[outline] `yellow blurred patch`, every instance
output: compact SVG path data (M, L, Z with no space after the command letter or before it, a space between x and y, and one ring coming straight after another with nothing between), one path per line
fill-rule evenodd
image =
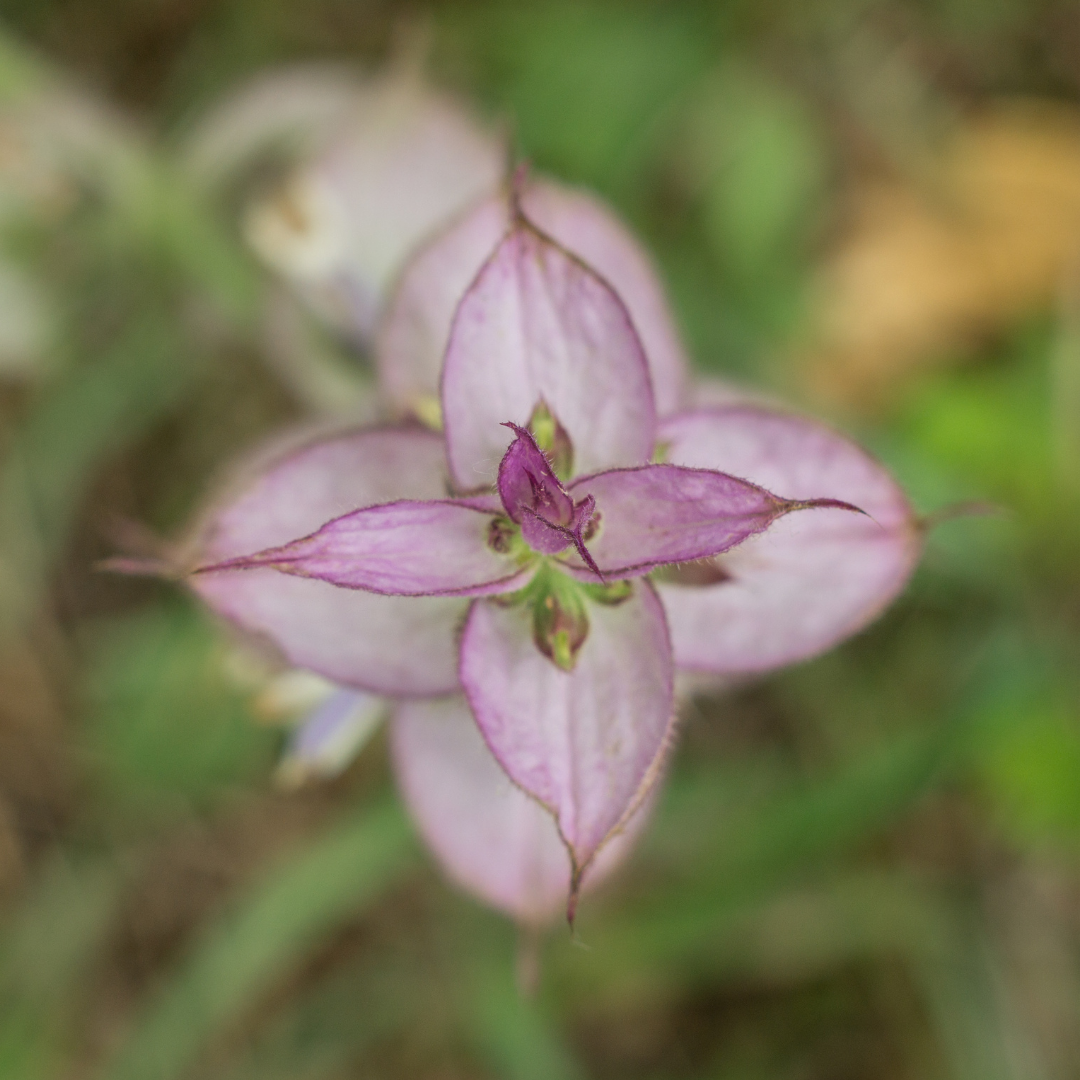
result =
M974 345L1026 314L1052 302L1065 272L1080 255L1080 110L1047 102L1027 101L997 105L965 122L947 143L922 187L907 180L879 182L854 190L845 217L850 224L840 242L821 267L817 279L813 347L804 359L803 376L812 394L850 405L873 407L904 381L928 367L969 353Z

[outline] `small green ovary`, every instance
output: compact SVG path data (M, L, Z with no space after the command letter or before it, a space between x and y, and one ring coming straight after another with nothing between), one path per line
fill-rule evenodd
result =
M538 650L560 669L567 672L572 671L590 630L588 607L591 602L611 606L624 602L632 594L634 586L631 581L621 581L606 585L582 583L562 572L550 560L544 559L532 581L516 593L498 598L500 603L525 606L531 611L533 639Z

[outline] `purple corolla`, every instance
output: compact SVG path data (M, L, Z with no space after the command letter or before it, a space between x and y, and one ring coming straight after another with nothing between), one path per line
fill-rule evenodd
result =
M270 459L208 517L188 562L192 585L221 615L275 643L290 662L357 690L398 698L391 741L403 789L423 831L459 881L521 919L539 922L568 887L571 911L586 871L593 879L629 841L672 739L676 669L719 675L764 670L813 655L863 626L901 589L918 557L919 533L907 502L886 472L850 442L808 420L750 404L688 409L675 338L648 272L616 260L605 278L570 248L575 237L611 231L610 221L552 185L535 185L514 200L490 199L415 258L383 329L384 355L397 349L397 383L421 395L430 387L432 350L446 343L439 387L443 433L408 422L321 438ZM531 206L573 208L583 223L556 241L527 218ZM464 279L458 305L448 310L446 282ZM477 234L496 238L476 269ZM608 280L629 273L626 305Z

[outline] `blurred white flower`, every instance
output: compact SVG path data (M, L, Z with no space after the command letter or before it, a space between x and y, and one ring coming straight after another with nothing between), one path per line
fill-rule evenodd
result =
M495 187L504 169L501 146L461 105L425 86L416 76L392 73L357 86L341 126L313 158L293 172L280 187L248 208L244 232L259 255L297 288L316 312L353 341L367 343L386 294L408 255L435 230Z

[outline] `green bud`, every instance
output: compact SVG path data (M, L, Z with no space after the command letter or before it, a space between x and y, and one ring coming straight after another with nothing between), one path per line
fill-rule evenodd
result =
M537 577L532 585L530 599L532 603L534 641L538 649L562 670L569 671L573 669L578 654L588 635L589 624L583 587L561 572L546 568Z
M507 555L521 565L525 565L537 557L521 535L520 527L507 517L500 514L492 519L488 528L487 543L492 550L500 554Z
M573 448L571 440L567 432L553 415L545 402L541 399L536 406L529 421L528 426L538 446L546 455L556 476L561 480L567 480L571 475L573 463Z

